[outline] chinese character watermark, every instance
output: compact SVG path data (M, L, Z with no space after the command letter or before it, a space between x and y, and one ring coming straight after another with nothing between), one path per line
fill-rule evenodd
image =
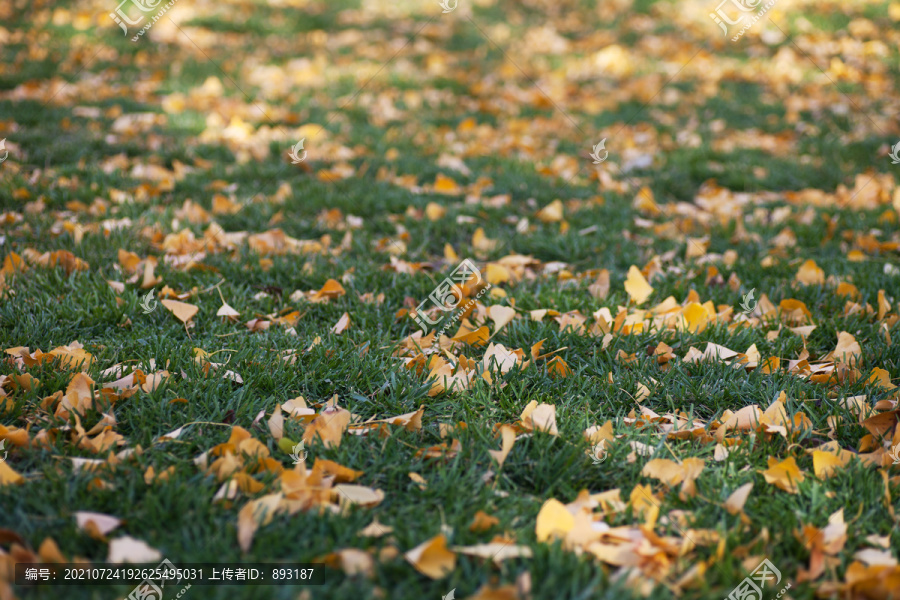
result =
M724 36L730 35L728 25L738 26L740 30L732 37L732 41L737 41L757 22L773 7L777 0L769 0L766 4L761 6L763 0L722 0L716 8L715 12L709 14L710 18L722 29ZM739 11L734 19L724 11L723 5L731 4ZM755 15L751 15L754 11L756 11Z
M160 7L161 0L123 0L117 7L115 11L110 13L110 17L118 24L123 31L124 35L128 36L128 26L140 25L145 20L145 15L139 13L149 13L152 11L159 9L147 22L136 35L131 38L131 42L135 42L148 31L178 0L171 0L166 4ZM136 7L140 11L136 18L131 18L123 7L129 3Z
M776 586L780 583L782 576L780 572L768 559L764 559L756 568L752 573L733 589L726 600L763 600L763 588L769 584L770 580L774 579L772 586ZM789 582L778 594L775 598L779 598L792 586Z
M482 274L469 259L464 259L449 276L440 283L432 292L410 315L423 330L426 334L430 327L437 324L442 320L440 316L434 319L429 318L424 307L430 300L434 305L432 311L436 309L444 313L454 312L453 317L447 321L435 336L435 341L463 314L491 287L490 283L481 289L475 297L468 300L464 305L460 306L465 296L462 285L477 286L482 282ZM474 282L470 281L474 278Z
M153 570L153 574L157 577L146 579L137 585L124 600L163 600L163 589L167 581L176 584L180 582L179 571L171 561L165 559ZM192 586L188 584L181 589L175 597L176 599L181 598L184 593Z

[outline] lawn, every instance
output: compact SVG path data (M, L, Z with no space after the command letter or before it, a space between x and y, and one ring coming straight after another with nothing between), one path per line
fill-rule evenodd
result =
M119 9L131 20L116 24L114 0L11 1L0 8L0 441L0 598L125 598L135 585L17 586L14 563L317 563L319 585L191 586L180 599L453 599L724 598L750 581L764 598L900 599L900 409L900 264L900 122L900 3L779 0L761 16L711 1L608 0L179 1ZM752 27L715 22L715 9ZM773 578L751 577L763 563Z

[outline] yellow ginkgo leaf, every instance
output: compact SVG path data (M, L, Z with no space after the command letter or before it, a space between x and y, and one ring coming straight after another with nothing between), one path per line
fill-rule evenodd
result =
M475 330L460 334L451 339L460 342L473 346L481 346L487 343L490 337L490 332L488 326L483 326Z
M558 537L564 538L574 526L575 522L574 517L560 501L551 498L544 503L537 516L536 521L536 537L538 542L546 542Z
M494 331L495 335L498 332L516 316L516 310L510 307L502 305L494 305L488 308L489 317L495 322Z
M7 465L5 461L1 461L0 464L0 487L8 485L15 485L22 484L24 480L23 476Z
M629 270L624 285L625 290L634 302L639 305L646 301L652 293L654 289L647 281L639 269L632 265Z
M790 457L780 462L774 457L768 457L768 469L761 471L765 478L766 482L772 484L789 493L796 494L799 492L798 484L804 480L805 476L796 463L794 457Z
M845 466L850 460L850 456L843 456L830 452L815 450L813 453L813 462L815 475L822 480L834 476L836 468Z
M416 547L404 554L404 558L419 572L433 579L440 579L453 570L456 565L456 554L448 549L446 543L446 538L443 534L439 534Z
M563 204L558 198L537 212L536 216L539 220L545 223L558 222L562 220L564 211Z
M164 307L174 314L181 322L186 323L198 313L200 307L187 303L169 299L160 301Z
M825 275L823 270L816 264L814 260L810 259L804 262L799 269L795 277L796 281L804 285L821 285L825 283Z

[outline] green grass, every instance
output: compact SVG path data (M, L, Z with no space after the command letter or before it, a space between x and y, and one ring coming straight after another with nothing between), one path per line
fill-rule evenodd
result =
M58 430L49 447L13 448L7 464L27 478L22 486L0 486L0 528L16 531L34 549L50 536L65 555L105 561L108 545L76 530L73 511L97 511L126 519L110 536L129 535L144 540L175 563L313 561L344 547L400 553L376 562L371 579L330 570L325 586L310 589L312 598L439 598L453 589L464 599L487 583L509 584L528 571L534 598L640 598L613 576L614 568L535 538L535 516L549 497L570 503L581 490L621 489L624 500L639 483L661 492L661 514L686 510L691 528L714 530L728 550L682 598L724 598L747 574L733 549L751 543L750 554L768 557L792 583L791 598L812 598L817 585L795 580L810 555L794 533L844 507L850 531L836 569L839 581L868 536L895 532L879 471L854 461L830 479L817 479L807 450L827 441L828 417L844 418L835 440L854 451L867 432L837 400L865 393L871 405L893 393L864 383L874 367L900 374L900 345L888 344L874 316L842 316L845 300L830 286L799 286L793 276L805 258L860 289L860 303L876 306L879 289L896 296L899 278L884 271L898 259L896 250L849 262L847 233L897 240L897 210L887 202L871 210L790 204L783 192L852 186L857 175L897 172L877 150L897 138L856 111L877 114L897 90L895 46L860 69L888 68L883 94L843 80L839 88L854 98L847 115L828 109L845 98L806 58L796 58L805 79L784 83L773 80L777 52L795 49L789 40L768 47L753 36L717 49L717 28L702 14L694 30L657 22L656 36L691 48L682 61L643 41L645 20L666 4L641 0L612 23L602 21L592 3L577 3L578 19L554 18L560 34L574 44L602 31L635 52L637 74L660 73L663 84L696 49L705 56L666 86L680 95L674 104L658 94L648 105L631 77L618 81L600 72L582 82L565 81L565 63L585 59L601 45L558 56L527 53L521 36L547 21L538 3L465 7L479 27L509 26L513 34L501 46L560 106L525 101L537 89L458 13L398 19L363 12L358 3L310 3L307 8L229 4L182 21L182 0L169 14L211 57L212 63L186 39L126 41L104 13L85 31L49 21L57 6L78 11L77 2L42 4L12 23L31 42L0 47L0 135L18 147L0 167L0 211L23 214L23 222L0 225L0 254L68 250L91 265L85 272L35 268L7 278L8 290L0 300L0 346L48 350L78 340L94 357L90 377L117 363L167 368L172 375L158 388L115 403L116 431L142 453L107 476L112 489L92 489L92 475L75 473L69 457L105 458L73 445L62 421L40 409L42 399L66 387L73 374L53 362L26 369L42 384L32 391L6 389L12 403L0 425ZM761 355L797 359L805 344L787 330L768 340L765 329L713 326L700 333L649 332L615 336L610 344L525 317L509 324L493 341L525 351L544 338L543 352L560 350L573 375L554 380L542 362L503 376L504 386L479 383L467 391L428 397L429 382L404 368L391 353L416 326L396 311L425 297L454 265L441 262L445 244L482 265L512 253L565 263L573 274L605 267L611 274L610 296L598 302L587 291L588 280L564 287L552 276L501 286L520 310L594 311L628 304L623 285L628 268L673 250L648 305L697 290L702 300L737 307L744 291L806 302L817 328L805 342L812 363L834 349L839 331L850 331L862 345L861 380L827 387L782 371L768 375L681 361L688 349L714 342L742 352L755 343ZM345 435L339 448L313 443L309 454L364 472L358 483L384 491L384 502L341 515L300 512L261 527L246 554L237 545L237 513L248 497L228 505L212 501L222 483L195 466L192 458L227 440L232 425L244 427L287 467L291 462L264 424L276 405L299 395L316 404L332 398L363 419L389 417L426 407L421 432L391 428L387 437ZM297 239L344 238L317 217L332 208L364 219L345 252L323 255L260 256L244 245L202 259L207 268L182 271L164 264L162 249L140 231L152 228L166 236L188 226L199 237L208 225L174 220L187 199L211 211L214 180L225 180L242 210L214 218L227 232L264 232L276 226ZM651 388L643 405L659 413L683 412L708 422L751 403L766 408L783 390L814 427L793 441L759 435L716 463L712 443L670 440L626 424L639 383ZM244 146L200 141L210 112L220 109L226 126L236 109L253 126L289 131L307 122L326 127L327 137L354 151L355 176L333 183L316 178L332 157L309 161L310 172L288 164L284 153L296 141L251 140ZM647 217L632 206L638 187L648 185L659 203L692 202L709 179L733 191L753 194L739 216L751 238L736 242L734 219L703 225L682 221L676 236L660 236L634 222L639 217L664 226L672 217ZM444 529L453 545L484 543L503 531L533 550L533 557L493 564L460 555L455 570L436 582L417 573L401 555ZM120 248L159 259L157 276L200 308L189 331L162 307L144 315L139 304L147 291L130 284L118 300L106 280L125 281L116 257ZM195 165L173 191L116 204L113 190L131 191L141 183L122 170L103 171L100 163L121 152L138 163ZM646 459L629 460L629 440L653 446L655 458L706 460L695 497L686 499L640 473ZM531 400L555 405L560 436L538 433L517 441L501 471L487 453L500 447L493 426L516 421ZM487 176L484 198L508 193L511 203L499 209L378 180L379 168L416 176L419 185L430 185L440 172L467 186ZM271 95L248 82L254 64L284 66L300 57L325 61L328 85L295 83ZM713 260L725 279L735 272L743 288L706 284L706 266L685 260L685 234L710 237L710 252L738 251L736 264ZM181 114L164 113L162 95L199 88L210 75L221 78L226 98L210 110L190 103ZM440 154L456 155L457 126L468 117L495 129L463 157L472 174L463 175L436 165ZM893 26L884 7L805 15L824 36L838 35L852 18L867 15L884 33ZM807 476L795 496L767 484L760 473L770 457L795 457ZM407 262L432 262L435 270L406 275L388 269L389 255L374 250L379 240L396 236L400 225L409 232ZM731 133L752 129L791 141L775 152L748 146L717 150L716 119ZM298 598L301 588L206 587L189 590L186 598ZM623 437L600 466L592 464L581 432L610 419ZM116 105L124 111L165 114L168 123L136 135L110 135ZM441 442L438 425L466 421L459 454L444 462L417 457L418 450ZM18 589L22 598L123 598L131 587ZM625 193L600 188L585 152L608 135L609 173L632 187ZM44 85L52 75L71 82L64 102L17 98L11 92L28 80ZM241 323L290 308L301 312L294 336L279 326L251 334ZM310 291L345 275L346 296L319 305L289 299L294 290ZM535 212L555 199L585 201L580 211L565 211L570 230L538 221ZM210 352L243 378L242 386L204 373L193 360L194 347ZM108 235L88 231L79 245L60 225L69 220L88 226L106 219L130 219L132 225ZM643 142L654 166L622 175L611 163ZM746 506L747 527L722 506L733 490L750 481L755 485ZM748 66L751 53L767 70L714 80L709 71L722 60ZM798 112L804 131L786 117L785 95L818 96L823 106ZM760 265L786 225L798 238L770 267ZM406 114L380 125L370 103L383 94ZM646 352L664 340L679 358L664 372ZM446 217L434 222L406 214L433 201L447 207ZM698 547L680 561L677 573L716 554L716 544ZM468 531L477 510L496 516L500 524L486 534ZM107 215L66 212L71 201L91 205L98 197L110 205ZM472 248L472 236L479 227L500 245L485 256ZM395 530L378 540L357 535L374 517ZM237 325L216 318L220 295L242 315ZM575 157L577 174L546 172L555 157ZM144 483L149 466L176 469L167 482ZM236 153L258 143L270 156L239 163ZM612 527L641 523L630 508L608 520ZM27 55L32 42L49 35L48 58ZM105 114L96 120L72 115L74 106L96 106ZM192 422L177 442L154 444L158 436ZM339 337L328 331L346 311L353 325ZM394 61L388 59L432 16L434 20ZM408 104L404 93L435 92L429 102ZM428 56L445 60L449 70L427 72ZM285 436L300 440L304 426L288 420ZM280 204L269 199L284 182L293 190ZM660 144L639 141L645 126L659 133ZM656 534L682 536L679 526L662 523ZM802 39L793 13L780 26ZM382 304L362 303L358 294L385 294ZM632 366L616 359L620 350L640 356ZM87 56L60 64L82 42ZM253 109L255 103L272 108L273 124ZM672 591L657 585L649 598L672 598ZM318 46L312 33L321 31L336 47ZM136 86L153 81L156 93L135 94ZM785 206L791 209L787 222L769 222ZM683 132L697 135L696 145L674 141ZM475 90L492 76L500 82L495 90ZM424 491L408 477L412 471L429 481ZM28 213L24 205L39 198L46 208ZM592 98L611 102L600 112L587 105ZM516 118L527 125L514 137L508 129ZM103 80L98 87L78 83L89 74ZM13 362L5 361L0 375L18 374ZM482 351L466 347L461 354L479 360ZM89 427L101 416L91 412L81 419ZM294 366L279 356L297 349ZM336 44L348 30L360 39ZM900 495L893 466L892 498ZM346 103L387 62L353 102ZM348 62L331 73L335 56ZM255 476L271 488L273 476Z

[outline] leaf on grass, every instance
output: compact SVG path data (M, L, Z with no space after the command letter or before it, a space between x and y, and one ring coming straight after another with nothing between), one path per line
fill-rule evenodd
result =
M695 481L703 470L705 462L701 459L692 457L686 459L680 463L667 459L653 459L647 462L642 469L642 475L660 480L670 488L682 482L681 497L692 497L696 494Z
M345 290L341 283L334 279L328 279L320 290L316 291L310 298L311 301L315 303L336 299L346 294Z
M525 408L520 416L522 427L528 431L543 431L555 436L558 434L556 419L556 406L544 403L538 404L537 401L532 400Z
M804 285L823 285L825 282L825 275L823 270L816 264L814 260L810 259L804 262L799 269L795 277L796 281Z
M494 321L494 333L495 335L516 316L516 310L510 307L502 305L494 305L488 308L489 317Z
M556 199L536 213L537 219L544 223L550 223L563 221L564 209L562 201L558 199Z
M626 292L635 303L636 305L640 305L647 300L654 290L649 284L639 269L632 265L629 270L627 276L624 286Z
M490 337L490 331L487 326L483 326L473 331L470 331L458 334L452 338L453 341L460 342L476 347L481 346L487 343Z
M451 550L458 553L491 560L498 565L505 560L515 558L532 558L532 550L527 546L513 544L503 541L494 541L489 543L478 544L467 546L457 546L451 547Z
M475 515L472 522L469 527L469 531L477 533L486 531L499 524L499 519L493 516L489 515L480 509Z
M739 487L729 496L724 505L726 509L730 514L735 515L743 511L743 508L753 488L754 484L750 482Z
M338 321L331 329L332 333L339 335L341 334L349 328L351 324L351 321L348 313L346 311Z
M185 324L195 316L199 310L198 306L183 302L168 299L160 301L164 307L170 311L174 315L183 323Z
M122 520L116 517L101 513L82 511L77 511L74 513L77 528L85 532L91 537L98 540L103 540L108 533L121 525Z
M127 563L154 563L159 562L162 558L162 554L157 550L148 545L147 543L129 536L124 536L110 541L109 545L107 562L116 564Z
M796 463L794 457L790 457L780 462L774 457L768 457L768 469L760 471L764 476L767 483L772 484L787 492L794 494L799 493L798 483L804 481L805 476Z
M335 495L341 506L346 507L357 505L369 507L374 506L383 501L384 497L383 491L365 486L352 484L339 484L333 487Z
M303 436L303 441L307 444L312 444L316 437L319 437L326 448L340 446L343 433L347 428L349 424L351 416L349 412L343 408L330 406L324 409L321 414L314 419L307 427Z
M844 363L852 366L856 364L861 357L862 353L861 347L852 334L843 331L838 334L838 342L836 347L833 352L828 355L824 360L832 360L836 363Z
M222 306L217 311L216 315L224 318L233 322L237 322L240 313L233 308L229 305L227 303L223 302Z
M834 476L836 468L846 466L850 461L851 457L820 450L813 450L813 462L815 475L822 480Z
M380 523L376 518L367 526L358 532L358 535L364 537L381 537L389 534L393 532L393 528L387 525Z
M502 468L505 461L514 444L516 435L515 430L512 426L503 424L500 428L499 432L501 436L501 450L488 450L489 454L498 462L498 468Z
M565 360L564 360L559 356L554 356L547 364L548 373L552 379L565 378L571 375L572 372Z
M545 501L536 518L536 537L538 542L544 542L551 541L555 538L565 538L568 533L572 530L575 524L575 518L563 504L557 500L552 498Z
M447 549L446 538L443 534L439 534L405 553L404 557L416 570L432 579L439 579L453 571L456 565L456 554Z
M242 507L238 515L238 541L242 552L249 552L255 534L259 527L268 524L279 509L283 497L282 493L274 493L252 500Z
M272 414L267 423L270 431L273 437L276 441L281 439L284 435L284 422L281 404L277 404Z
M0 487L8 485L19 485L24 483L24 477L13 469L4 461L0 463Z
M344 548L328 554L316 560L332 568L339 568L343 571L345 575L352 576L361 575L367 577L371 577L374 572L374 559L370 553L360 549L352 548Z

